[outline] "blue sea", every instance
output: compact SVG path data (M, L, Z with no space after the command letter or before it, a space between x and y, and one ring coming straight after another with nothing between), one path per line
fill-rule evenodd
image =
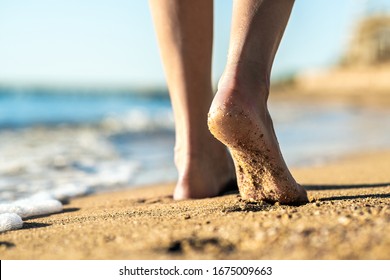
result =
M109 90L80 90L26 89L4 88L0 90L0 202L8 202L23 198L51 196L60 199L100 192L164 182L174 182L177 176L173 161L174 133L174 123L170 101L165 91ZM290 98L286 100L273 100L269 105L275 128L282 151L289 166L294 167L316 165L356 152L390 148L390 111L376 107L362 106L343 103L294 100Z

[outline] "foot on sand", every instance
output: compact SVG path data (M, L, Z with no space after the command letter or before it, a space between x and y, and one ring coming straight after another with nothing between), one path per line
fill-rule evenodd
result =
M266 103L268 95L268 86L262 86L257 83L240 83L239 79L225 74L219 84L218 91L214 99L209 112L208 125L212 134L230 149L235 165L238 185L242 199L257 201L262 200L274 203L278 202L282 204L302 204L308 202L306 191L294 179L289 171L281 154Z
M217 196L229 191L238 190L237 183L235 178L233 162L226 148L220 143L207 131L210 139L195 153L188 152L189 148L178 145L175 149L175 162L179 175L178 181L175 188L173 196L175 200L204 198Z

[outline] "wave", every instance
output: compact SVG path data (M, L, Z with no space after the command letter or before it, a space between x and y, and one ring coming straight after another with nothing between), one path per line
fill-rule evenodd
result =
M111 114L103 118L98 124L101 127L107 130L112 131L144 132L161 131L167 130L172 132L174 129L174 123L173 114L171 109L163 108L156 108L152 110L145 108L135 108L128 111L123 114Z
M156 129L173 129L173 124L172 111L169 99L158 95L126 94L111 94L107 93L103 94L95 93L86 94L80 93L45 93L30 91L19 93L17 91L5 92L0 90L0 106L2 109L0 112L0 129L6 129L23 128L35 126L54 126L65 125L69 126L98 125L102 127L126 129L137 131Z

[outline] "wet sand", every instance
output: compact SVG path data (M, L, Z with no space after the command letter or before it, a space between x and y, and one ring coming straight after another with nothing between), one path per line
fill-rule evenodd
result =
M74 199L67 204L63 213L26 220L23 229L0 234L0 259L390 259L390 172L390 151L381 151L375 153L355 155L323 166L297 169L292 172L296 178L308 191L310 202L303 206L285 206L262 203L247 203L241 200L238 194L230 194L216 198L182 201L173 201L170 197L174 184L141 188Z

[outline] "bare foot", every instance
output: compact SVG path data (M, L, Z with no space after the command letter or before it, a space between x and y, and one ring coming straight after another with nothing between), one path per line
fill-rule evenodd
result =
M209 112L208 125L213 135L230 149L234 161L239 190L243 199L256 201L263 200L270 202L278 202L284 204L300 204L308 202L306 191L294 179L288 169L280 151L266 103L268 95L268 86L256 86L247 79L247 83L243 83L236 77L225 74L219 84L218 91L214 99Z
M226 192L238 189L235 177L233 161L226 148L220 143L213 138L209 131L206 132L209 134L207 143L205 143L193 153L188 152L188 148L177 146L175 149L175 162L179 175L178 181L174 191L173 197L175 200L188 199L195 199L219 196Z

